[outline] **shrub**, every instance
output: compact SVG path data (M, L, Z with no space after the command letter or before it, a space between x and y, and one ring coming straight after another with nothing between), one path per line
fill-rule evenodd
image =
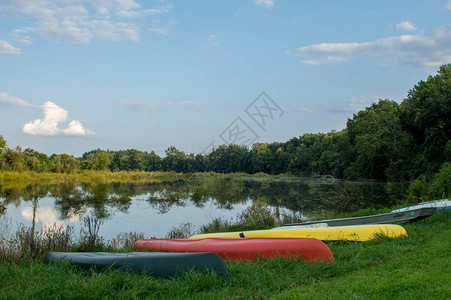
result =
M451 163L448 162L443 164L439 172L435 174L429 182L424 175L420 177L410 184L408 191L408 199L410 200L415 197L421 201L425 201L448 197L451 193Z

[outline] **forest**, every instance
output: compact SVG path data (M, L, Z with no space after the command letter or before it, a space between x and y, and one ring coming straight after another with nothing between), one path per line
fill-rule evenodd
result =
M399 104L393 100L381 99L355 114L347 122L344 130L325 133L307 133L284 142L256 143L250 148L233 144L219 146L208 154L188 154L172 146L165 151L165 156L161 157L154 152L149 152L132 149L116 151L96 149L85 153L80 157L63 154L48 155L29 148L9 148L4 138L0 135L0 170L66 173L73 173L81 170L114 171L134 170L147 171L172 171L185 173L200 172L233 173L232 172L278 174L286 173L301 176L316 176L329 175L342 179L365 179L391 181L412 181L412 190L433 189L433 185L437 183L442 187L440 193L450 194L451 184L451 76L451 63L440 67L437 74L419 82L407 92L407 97Z

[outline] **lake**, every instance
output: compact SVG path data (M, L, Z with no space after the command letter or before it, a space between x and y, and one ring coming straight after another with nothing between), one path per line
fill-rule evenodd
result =
M399 183L342 181L331 178L302 178L290 177L282 178L228 175L204 176L185 176L170 181L135 183L112 183L78 184L65 183L53 184L36 184L12 186L0 186L0 201L7 209L0 218L0 226L3 231L14 232L20 224L31 226L34 218L37 230L56 224L74 227L75 232L80 229L80 220L85 216L95 216L103 221L99 234L107 240L116 237L118 233L135 232L144 233L147 238L153 237L164 238L172 228L190 223L194 231L216 218L234 221L240 213L253 204L263 205L272 209L278 207L282 215L296 214L302 218L310 217L323 212L337 213L354 211L363 208L382 208L391 206L404 197L406 185Z

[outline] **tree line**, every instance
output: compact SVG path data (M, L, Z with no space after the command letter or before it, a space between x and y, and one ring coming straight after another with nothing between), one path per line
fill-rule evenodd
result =
M0 170L70 173L80 170L107 170L114 171L127 170L193 172L206 172L229 173L234 172L278 174L289 173L302 176L323 175L331 175L338 178L360 178L395 181L410 180L424 177L428 180L444 168L448 168L451 160L451 63L440 67L437 74L419 82L409 91L406 98L400 103L387 99L381 99L348 119L345 129L326 133L304 134L284 142L264 143L256 143L251 147L231 144L219 146L208 154L187 154L172 146L165 151L165 156L161 157L154 152L149 152L132 149L115 151L97 149L85 153L78 158L66 154L49 156L28 148L23 150L19 147L12 149L7 146L5 140L0 135Z

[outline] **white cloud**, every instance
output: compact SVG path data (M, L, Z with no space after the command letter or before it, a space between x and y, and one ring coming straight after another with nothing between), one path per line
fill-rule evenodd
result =
M332 62L342 62L347 60L347 58L340 56L328 56L327 59L327 61Z
M64 129L59 128L59 123L66 121L68 114L66 110L49 101L45 102L42 108L44 112L44 119L38 119L29 122L24 125L22 129L23 133L31 135L36 135L53 136L60 135L81 136L94 135L94 132L86 128L84 128L80 122L75 120L71 121L68 128Z
M27 123L23 126L23 132L27 134L34 135L57 135L60 131L58 124L65 121L67 117L68 112L62 108L51 102L46 102L43 106L44 116L44 120L38 119L34 120Z
M132 18L141 17L146 15L150 15L163 14L168 12L172 9L173 5L167 5L159 8L153 9L144 9L139 11L129 10L121 10L116 13L117 16L124 18Z
M347 58L340 56L327 56L327 57L320 60L301 60L301 63L311 65L319 65L325 62L331 62L329 63L336 62L342 62L348 60Z
M320 61L316 60L302 60L301 62L305 64L312 65L320 65L321 63Z
M208 38L208 43L213 46L218 46L219 44L218 40L218 36L213 34L211 34Z
M30 37L24 37L24 38L19 40L19 42L20 42L24 44L28 45L32 44L32 40L28 39Z
M172 8L172 4L153 9L142 9L140 5L132 0L72 0L58 1L36 0L2 0L0 3L0 11L15 17L26 17L32 19L36 26L18 29L23 34L39 34L54 39L82 43L88 43L95 39L116 41L119 40L129 40L136 41L140 39L139 30L139 25L143 22L123 22L117 19L143 17L151 15L167 13Z
M271 8L274 7L274 0L252 0L253 3L258 6Z
M88 129L83 127L83 126L80 121L74 120L68 124L68 128L66 129L62 129L61 132L66 135L77 136L81 136L94 135L95 133Z
M160 35L168 35L169 33L169 29L163 28L148 28L147 30L151 32L154 32Z
M346 105L345 105L341 107L333 108L329 110L330 112L339 113L355 113L361 110L366 109L364 108L371 105L371 103L376 102L380 99L385 99L389 98L384 96L370 95L362 95L360 96L356 96L347 101Z
M309 108L298 108L300 109L295 109L294 112L309 113L314 111L313 109Z
M123 37L127 37L129 39L133 41L139 41L140 37L137 26L133 24L119 22L113 23L109 21L105 20L97 20L91 22L90 28L96 38L103 40L107 40L116 41L123 39Z
M0 104L3 105L11 106L26 107L36 107L36 106L24 100L17 97L12 96L5 92L0 92Z
M173 102L167 101L167 105L171 107L172 108L179 110L189 108L201 109L197 102L191 101L184 101L175 103Z
M198 103L191 101L174 102L168 101L133 101L123 100L118 102L118 104L128 107L136 111L151 111L155 110L160 107L168 107L176 110L180 110L189 108L200 109L200 107Z
M141 6L132 0L91 0L89 1L85 1L90 3L99 14L109 14L111 10L123 10L127 11L139 8Z
M451 25L445 25L436 28L430 32L413 35L405 35L388 37L368 42L340 43L324 43L301 47L287 52L288 55L309 57L303 63L313 62L324 63L329 63L336 60L331 60L330 57L341 57L340 60L347 60L352 58L357 55L361 55L382 56L382 64L403 64L429 68L436 68L442 64L451 62Z
M447 10L451 10L451 0L449 0L445 5L445 9Z
M28 31L26 31L31 29L29 28L27 29L16 29L11 32L11 37L12 35L13 39L22 43L28 45L32 44L32 39L29 34L28 36Z
M416 26L412 23L409 21L404 21L395 25L398 30L411 31L413 31L417 30Z
M13 46L7 41L0 40L0 54L10 54L17 55L21 53L21 49L17 48Z

